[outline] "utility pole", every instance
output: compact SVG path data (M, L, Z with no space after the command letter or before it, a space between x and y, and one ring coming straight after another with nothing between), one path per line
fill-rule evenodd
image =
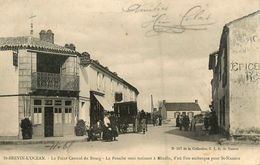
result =
M153 98L152 94L151 96L151 113L155 112L154 111Z
M33 28L33 18L35 18L37 16L32 14L29 18L30 22L30 36L33 36L33 31L34 33Z

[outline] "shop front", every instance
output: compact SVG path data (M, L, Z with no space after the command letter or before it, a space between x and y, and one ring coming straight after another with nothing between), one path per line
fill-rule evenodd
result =
M31 102L32 107L31 109L33 129L33 138L42 137L60 137L70 135L74 135L74 130L75 122L77 118L77 110L76 112L78 102L76 98L64 97L32 97Z
M109 104L103 93L100 93L95 91L91 91L90 94L90 125L96 124L99 121L103 121L104 117L104 112L107 111L113 111L112 105Z

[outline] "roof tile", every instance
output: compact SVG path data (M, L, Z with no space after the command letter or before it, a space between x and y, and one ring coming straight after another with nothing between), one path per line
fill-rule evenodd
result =
M199 104L192 102L184 102L182 103L165 103L166 110L169 111L201 111L201 109L199 105Z
M38 38L27 36L23 36L21 37L10 37L0 38L0 50L7 49L19 48L24 49L38 49L46 51L55 52L67 53L72 54L76 54L77 52L56 44L51 43L41 40Z

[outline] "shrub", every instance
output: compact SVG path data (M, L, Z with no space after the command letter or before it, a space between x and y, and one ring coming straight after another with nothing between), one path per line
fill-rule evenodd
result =
M81 136L85 135L86 131L85 121L83 120L78 120L76 125L75 130L76 136Z
M22 120L21 119L21 123L22 133L23 139L31 139L32 137L32 125L31 121L27 118L26 118Z

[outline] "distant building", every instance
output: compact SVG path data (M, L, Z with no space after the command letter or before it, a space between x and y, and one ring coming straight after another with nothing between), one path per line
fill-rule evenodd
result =
M42 30L39 38L31 37L12 37L0 38L0 101L1 112L0 119L0 138L5 138L14 139L21 138L21 134L20 123L23 118L28 118L32 121L33 127L33 138L38 137L64 136L69 135L74 135L74 126L77 119L77 114L76 110L78 106L79 82L79 67L77 59L78 54L73 44L68 45L65 47L54 44L54 33L50 30L46 31Z
M259 56L260 46L260 11L259 11L233 21L224 26L218 51L209 55L209 69L213 70L212 89L212 110L215 111L218 117L218 123L221 131L227 135L232 136L237 136L255 134L260 134L260 128L259 124L260 118L260 113L259 109L260 105L260 60Z
M88 125L91 125L99 120L103 120L104 111L114 111L114 103L133 102L137 102L137 98L139 91L132 85L120 77L116 73L109 70L108 67L104 67L99 61L91 59L89 54L85 52L81 54L80 71L80 83L79 106L79 110L80 118L84 120Z
M161 114L163 119L175 121L178 115L184 114L189 116L190 118L197 114L199 114L201 113L201 109L198 103L198 100L195 100L195 102L166 102L166 100L164 100L160 103L159 108L160 112L161 110Z

